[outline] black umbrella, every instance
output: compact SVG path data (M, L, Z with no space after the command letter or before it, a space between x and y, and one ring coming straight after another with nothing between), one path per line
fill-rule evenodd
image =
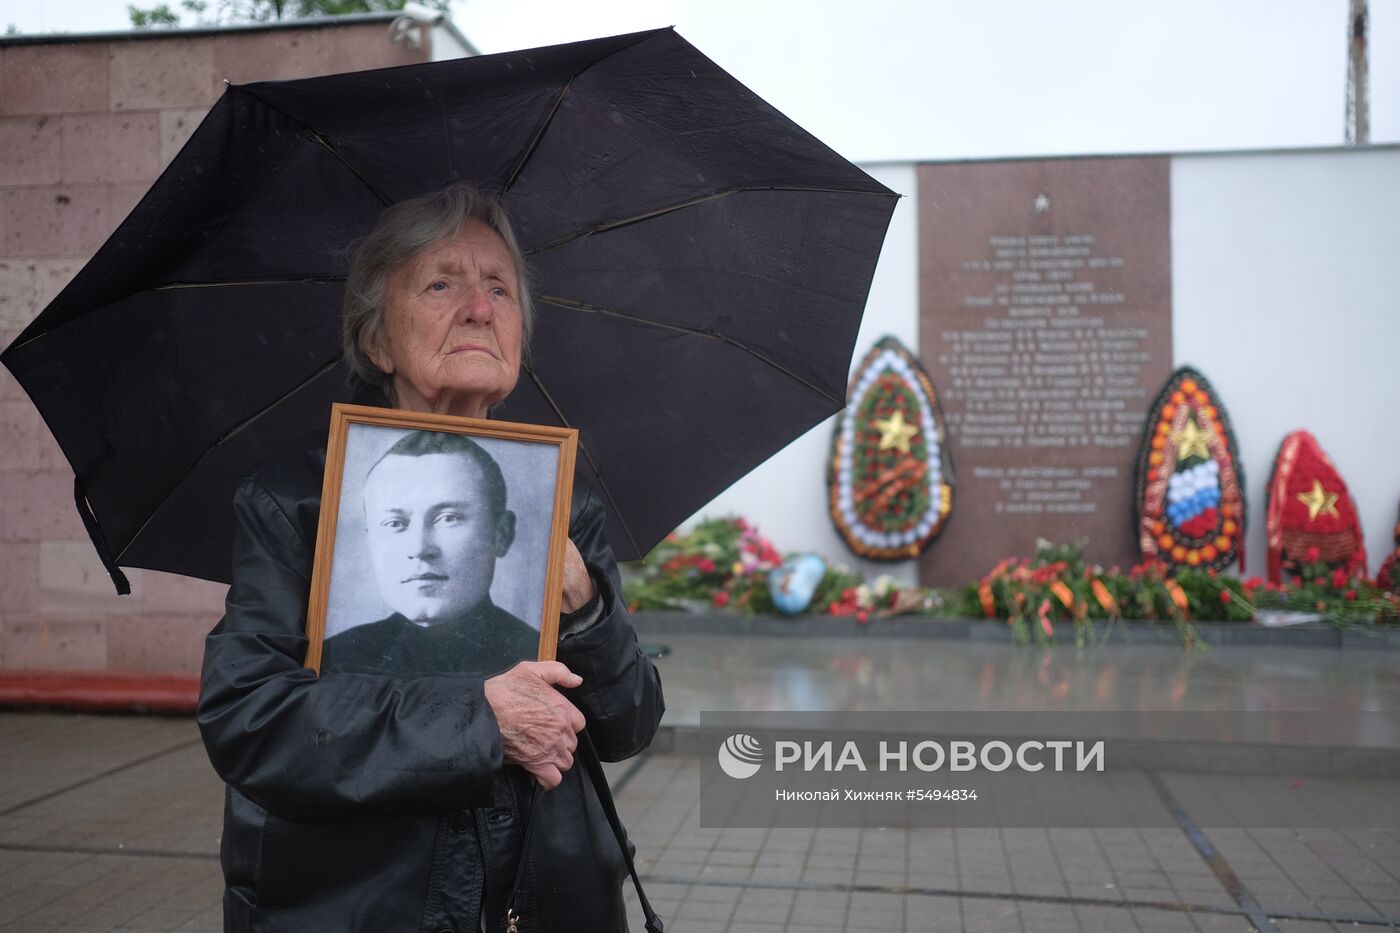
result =
M895 195L762 101L669 29L499 55L294 81L231 86L165 172L92 260L0 357L33 399L75 470L78 506L118 585L118 564L228 580L234 483L260 461L327 423L329 404L351 395L340 359L338 316L348 240L365 233L384 206L465 178L499 194L509 209L536 282L537 323L529 366L498 417L579 428L582 466L611 500L609 538L622 559L638 557L685 517L801 433L842 407L854 340Z

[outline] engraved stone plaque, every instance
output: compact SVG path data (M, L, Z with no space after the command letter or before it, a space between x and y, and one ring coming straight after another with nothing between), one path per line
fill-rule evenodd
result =
M1166 158L1111 158L920 165L919 171L920 356L942 395L951 449L960 479L958 509L942 537L921 559L921 582L932 586L979 578L1004 557L1032 554L1037 537L1062 542L1084 539L1090 561L1127 567L1138 559L1133 526L1133 471L1149 406L1172 369L1169 166Z

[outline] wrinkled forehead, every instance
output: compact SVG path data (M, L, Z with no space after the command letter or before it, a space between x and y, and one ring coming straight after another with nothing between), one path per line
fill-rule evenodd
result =
M517 277L516 265L505 242L497 232L484 222L472 219L465 222L462 228L443 237L395 267L390 274L396 277L417 277L425 275L458 273L473 270L514 281Z

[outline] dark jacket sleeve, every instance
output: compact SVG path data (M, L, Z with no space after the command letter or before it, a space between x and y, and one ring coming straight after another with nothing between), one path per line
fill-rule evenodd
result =
M302 666L306 651L305 619L312 563L312 543L303 532L307 516L289 517L280 499L256 478L243 482L235 499L234 573L223 619L207 638L197 718L213 767L228 784L269 811L291 818L333 817L351 810L389 815L425 814L492 804L492 776L503 764L499 730L479 677L421 677L403 680L376 675L333 673L320 677Z
M637 643L623 595L620 574L613 553L603 536L604 513L602 504L586 481L576 484L570 535L589 569L602 602L602 615L598 622L580 630L561 634L557 658L583 679L583 685L565 693L586 716L594 743L602 760L617 761L639 753L651 742L665 709L659 674Z

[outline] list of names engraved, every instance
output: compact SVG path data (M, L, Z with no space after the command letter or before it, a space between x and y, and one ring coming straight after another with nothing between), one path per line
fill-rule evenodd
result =
M955 515L972 503L977 541L966 540L953 562L929 552L924 569L957 568L964 578L983 574L997 559L1033 548L1035 539L1087 540L1093 558L1119 563L1133 559L1130 523L1133 464L1151 399L1171 368L1166 226L1155 218L1100 198L1104 179L1053 170L1089 160L1061 160L1048 171L1026 173L1027 163L922 167L964 177L969 169L1002 168L1025 184L994 187L996 196L969 206L984 215L936 238L937 256L923 267L920 351L941 395L958 481ZM1158 160L1114 160L1107 164L1119 170ZM1019 202L1001 203L1012 188L1019 189Z
M1101 281L1126 279L1124 258L1100 253L1093 233L1063 235L998 235L988 237L984 255L962 259L961 268L983 287L961 297L963 305L974 313L959 329L945 328L940 336L948 352L938 354L939 367L951 375L943 390L951 438L960 448L1122 448L1138 440L1149 401L1141 376L1152 355L1145 348L1147 328L1110 325L1102 310L1127 304L1121 280L1101 289ZM1093 513L1098 505L1088 494L1104 469L1027 468L983 469L979 474L998 481L997 510L1017 513L1062 512Z

